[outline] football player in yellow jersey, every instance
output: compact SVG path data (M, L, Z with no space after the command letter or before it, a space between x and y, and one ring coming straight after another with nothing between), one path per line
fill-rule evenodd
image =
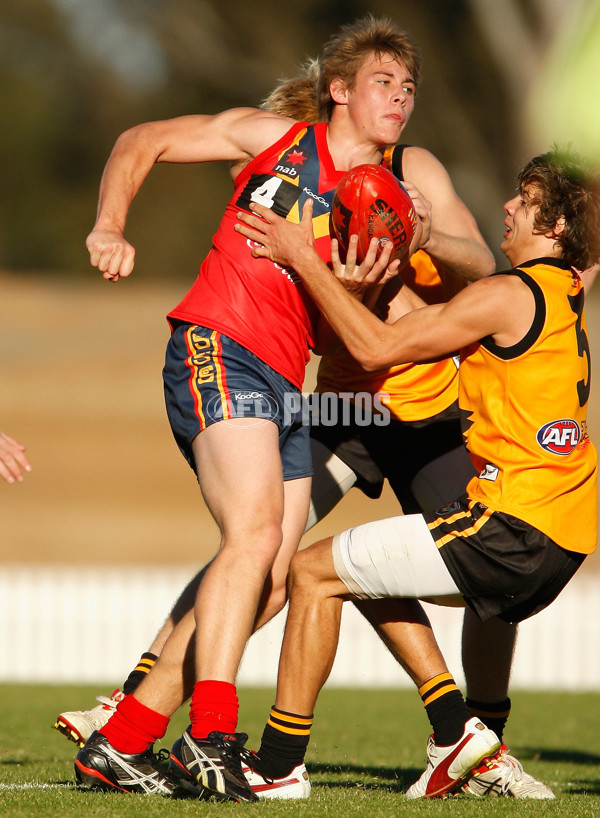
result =
M366 524L315 544L294 557L289 577L290 605L281 656L276 700L254 765L257 776L281 778L302 767L316 699L333 663L344 599L408 598L469 606L483 622L494 616L517 623L550 605L597 543L597 456L587 431L586 413L590 380L590 357L583 305L583 286L577 271L590 268L600 260L600 188L598 178L575 153L556 148L531 160L520 173L518 194L505 204L505 231L501 249L514 268L471 284L447 303L428 307L406 293L415 310L386 325L349 294L313 252L308 218L299 226L286 224L258 206L257 217L240 215L240 232L258 242L254 252L293 267L350 353L369 371L399 363L432 359L461 350L459 401L466 445L478 474L470 481L465 495L432 513L409 515ZM435 731L427 747L428 768L406 793L411 798L431 797L465 788L478 796L495 792L493 757L474 772L464 767L468 748L480 742L484 727L470 719L442 657L430 631L431 649L424 659L421 646L413 655L402 644L402 661L418 687ZM372 251L370 280L388 273L389 251L376 260ZM342 267L333 257L338 276Z

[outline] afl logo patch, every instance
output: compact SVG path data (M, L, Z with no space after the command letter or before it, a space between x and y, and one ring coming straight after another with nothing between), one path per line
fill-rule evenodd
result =
M538 444L545 450L551 453L563 456L570 454L576 447L581 438L581 434L579 426L573 419L561 419L547 423L538 430L536 437Z

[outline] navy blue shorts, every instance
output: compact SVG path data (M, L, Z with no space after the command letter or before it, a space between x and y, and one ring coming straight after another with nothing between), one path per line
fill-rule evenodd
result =
M176 325L167 346L163 378L167 414L177 444L191 467L195 470L192 442L201 431L216 422L237 418L260 418L276 423L279 430L279 443L284 481L313 475L308 425L302 423L302 395L298 389L251 352L227 336L215 330L185 323Z

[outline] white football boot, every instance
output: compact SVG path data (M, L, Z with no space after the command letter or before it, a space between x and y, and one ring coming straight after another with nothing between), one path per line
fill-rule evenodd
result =
M263 777L260 773L243 763L242 770L249 784L259 799L280 799L284 800L301 799L308 799L311 793L311 785L305 764L301 764L295 767L288 775L278 779Z
M98 696L97 700L102 704L88 710L76 711L65 711L58 716L54 725L56 729L81 748L95 731L99 730L104 726L115 711L117 705L124 697L124 693L117 688L110 697Z
M500 748L500 741L494 732L485 726L479 719L474 717L466 722L463 735L456 743L446 746L437 746L432 735L429 739L427 749L427 768L421 776L407 791L406 795L408 799L440 797L455 791L472 775L472 770L479 765L485 758L494 754Z
M487 796L504 796L517 798L542 799L554 799L555 795L547 785L525 772L521 763L513 756L509 754L507 746L503 743L498 752L475 769L474 774L463 787L463 791L469 794L480 797Z

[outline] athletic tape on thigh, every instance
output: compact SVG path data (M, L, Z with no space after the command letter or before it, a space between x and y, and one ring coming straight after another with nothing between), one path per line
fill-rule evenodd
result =
M334 538L333 547L334 564L339 576L353 594L363 598L403 597L418 598L453 596L460 593L446 567L422 515L407 515L369 523L346 531Z

